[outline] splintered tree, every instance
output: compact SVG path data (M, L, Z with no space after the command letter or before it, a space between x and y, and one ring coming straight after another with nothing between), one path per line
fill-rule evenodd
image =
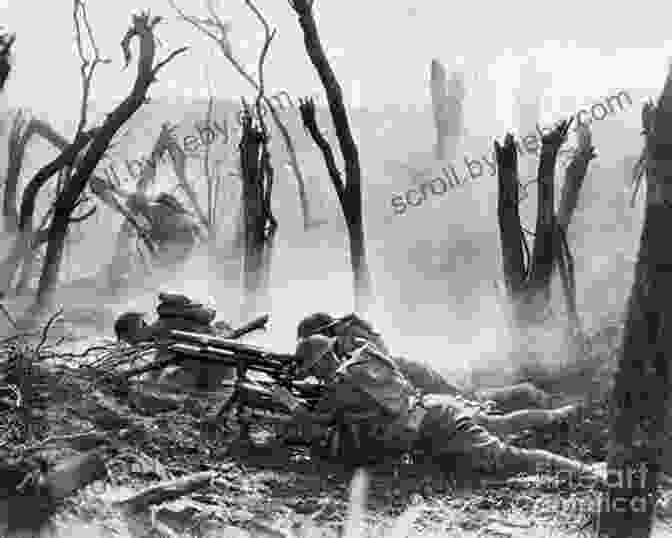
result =
M29 265L33 259L35 249L47 240L46 228L34 229L33 220L39 192L51 178L65 168L73 165L78 154L91 139L91 133L80 133L73 142L68 144L61 154L40 169L27 184L23 192L18 221L17 233L9 253L0 265L0 294L4 295L9 291L16 273L22 262ZM82 221L92 213L87 213L75 219Z
M5 232L17 233L19 229L19 214L17 206L17 193L27 146L33 136L39 135L56 148L62 151L69 145L68 140L47 123L34 117L26 119L27 113L23 110L19 109L14 117L8 139L8 157L2 212Z
M243 315L249 318L257 314L267 297L274 235L278 224L271 211L271 200L273 181L273 169L270 163L270 156L267 145L267 136L262 119L260 128L253 125L251 114L246 109L242 118L243 129L240 144L240 167L242 182L242 199L244 230L243 284L245 296L244 300Z
M351 264L354 278L355 310L365 315L372 301L372 284L366 256L361 187L361 170L358 149L351 131L341 87L327 58L319 36L313 12L313 0L289 0L298 17L299 23L304 35L304 43L309 57L318 74L325 91L335 131L345 166L345 185L342 179L329 144L319 131L316 122L313 100L303 100L300 106L303 123L322 152L331 180L337 193L347 226L349 238Z
M453 160L455 156L455 151L463 126L463 103L465 91L463 77L457 73L453 73L449 82L447 80L445 67L437 60L433 59L431 63L430 76L430 86L436 134L435 156L437 160Z
M259 93L262 84L261 80L256 80L233 53L229 35L231 28L231 22L224 22L215 10L213 0L208 0L207 5L209 17L201 19L186 14L177 6L174 0L168 0L169 4L178 14L181 19L188 22L217 43L223 55L240 75L244 79ZM272 101L274 96L270 98L261 92L263 105L269 110L274 123L279 131L286 149L290 167L296 179L299 197L301 205L304 223L304 229L309 229L318 223L311 216L303 175L301 171L294 146L288 131ZM262 25L264 31L265 39L261 55L265 55L275 31L271 32L268 23L260 11L251 0L245 0L245 3Z
M670 445L670 353L672 349L672 309L672 251L669 247L669 232L672 221L672 70L667 75L663 91L656 105L650 102L644 105L642 114L645 142L646 203L638 257L628 305L623 339L611 402L611 440L608 458L608 475L621 478L608 489L605 503L600 506L599 535L611 538L642 538L650 536L656 499L659 472L672 473L668 453Z
M578 203L579 192L587 171L588 164L595 156L589 131L585 127L580 130L579 147L566 171L559 212L555 214L554 189L554 171L559 150L565 140L571 122L564 121L542 139L542 147L537 180L538 188L536 221L533 250L530 254L519 211L520 197L520 183L518 177L517 151L512 134L508 134L502 147L496 140L495 149L498 166L498 217L504 278L507 297L512 309L512 322L520 352L527 349L529 331L542 326L549 316L551 296L551 281L557 263L562 281L572 344L582 344L584 340L576 305L574 266L566 235L567 228Z
M558 267L562 285L568 321L569 343L579 346L579 351L583 351L587 342L584 335L576 303L576 285L573 258L569 245L568 234L568 229L578 205L580 192L587 174L590 161L596 158L595 148L592 144L592 135L587 125L581 125L577 130L578 145L565 172L565 179L562 187L560 202L556 217L560 241L560 252L557 258Z
M8 257L0 266L0 290L8 290L18 268L22 266L21 276L16 288L17 294L27 290L33 272L33 268L41 248L46 242L46 222L49 217L49 211L41 218L42 224L37 230L33 230L33 221L38 194L49 178L39 173L24 187L20 208L17 208L17 198L21 173L27 145L34 136L38 135L62 152L70 145L67 139L46 122L33 117L27 120L25 111L19 110L14 118L8 139L8 163L5 179L2 211L3 215L4 231L15 234L15 240Z
M33 311L37 313L49 306L60 268L64 244L73 211L83 202L82 194L89 180L111 143L114 136L127 120L140 108L147 98L147 93L159 70L177 55L188 49L183 47L171 53L166 59L155 64L156 48L154 29L162 17L152 17L149 12L133 15L132 24L121 43L127 68L131 61L130 43L135 36L139 38L138 72L131 92L112 112L107 115L101 126L86 131L88 98L91 81L95 67L102 62L87 19L83 5L80 0L74 0L79 53L82 60L83 97L80 118L73 145L66 149L64 153L76 150L76 159L67 164L67 176L53 206L53 215L48 232L48 244ZM90 44L95 56L93 60L87 60L83 48L77 15L78 6L80 8ZM72 148L83 137L89 138L85 148Z

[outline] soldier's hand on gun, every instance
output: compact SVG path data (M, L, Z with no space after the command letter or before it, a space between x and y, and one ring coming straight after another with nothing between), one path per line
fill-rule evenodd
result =
M294 411L296 407L300 405L299 401L290 391L285 388L280 386L275 386L271 391L271 397L277 402L285 406L292 411Z

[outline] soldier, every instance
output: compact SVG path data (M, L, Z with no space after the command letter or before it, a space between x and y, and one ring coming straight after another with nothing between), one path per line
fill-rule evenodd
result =
M300 361L300 373L305 376L313 375L326 384L325 395L313 410L308 410L286 389L277 386L272 393L274 400L288 408L292 414L293 420L303 431L310 431L310 425L331 424L343 417L359 417L376 431L379 450L385 450L391 445L404 448L421 447L433 456L452 460L456 457L466 457L473 469L508 474L538 472L541 465L575 473L589 473L599 479L592 467L544 450L516 448L506 443L475 422L469 414L464 412L464 406L453 395L423 394L416 390L393 361L368 342L342 358L335 353L336 339L320 335L314 335L300 341L295 352Z
M127 342L132 345L166 338L171 330L178 330L223 336L230 334L232 330L231 326L224 322L212 323L216 315L216 311L181 295L160 293L159 298L161 302L157 308L158 319L150 325L145 320L145 315L137 312L129 312L121 315L115 322L114 330L118 340ZM215 391L223 379L232 379L234 372L231 367L209 365L197 360L181 361L182 369L173 368L169 375L174 377L177 371L183 374L181 382L188 385L192 385L201 390ZM160 375L157 373L149 378L157 379Z
M479 424L502 435L517 433L527 428L538 427L565 420L577 412L578 407L574 405L563 406L555 409L548 409L551 397L530 383L524 383L466 394L450 383L438 372L424 363L400 357L391 356L379 333L374 330L372 325L354 314L338 319L322 311L302 319L296 332L299 340L313 334L320 334L336 338L334 352L341 358L368 342L390 358L414 387L426 394L442 394L454 396L472 417ZM530 409L530 407L540 407L543 409Z

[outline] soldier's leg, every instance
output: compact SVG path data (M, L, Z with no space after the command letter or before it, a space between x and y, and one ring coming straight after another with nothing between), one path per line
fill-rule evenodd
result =
M394 360L407 378L417 388L428 394L440 394L457 395L461 392L458 388L447 381L442 374L424 363L400 357L395 357Z
M484 389L475 392L476 397L480 400L490 400L495 402L498 408L506 412L533 407L546 408L550 408L550 395L534 386L533 384L528 382L503 387Z
M471 416L450 397L431 395L425 398L425 405L428 411L421 428L421 434L429 451L438 456L466 456L474 469L510 475L522 472L535 474L543 465L571 472L590 472L590 467L579 462L544 450L516 448L506 443L475 422Z
M541 449L529 449L519 448L498 440L499 442L486 447L476 449L478 460L486 462L488 469L506 476L511 476L518 473L535 474L544 469L549 468L556 472L563 471L575 474L585 473L593 475L596 479L601 477L594 472L594 468L577 460L572 459Z
M575 404L549 410L545 409L527 409L513 412L502 415L493 415L482 413L475 414L473 418L475 422L488 430L492 431L501 436L509 435L520 432L525 429L545 426L570 417L578 408Z

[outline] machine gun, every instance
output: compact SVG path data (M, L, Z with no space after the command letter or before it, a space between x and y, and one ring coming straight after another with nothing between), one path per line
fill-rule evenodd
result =
M193 359L220 362L235 367L236 371L235 389L242 384L255 383L261 387L271 384L278 384L289 390L296 396L309 402L319 397L320 393L315 384L300 383L296 379L297 357L292 354L276 353L264 348L239 342L230 338L225 338L178 330L171 330L170 334L172 341L167 344L167 349L177 354L188 356ZM251 372L261 373L271 379L271 383L258 379L252 379L247 375Z
M282 415L287 416L289 411L270 397L273 386L283 386L303 402L308 408L312 408L323 392L323 384L298 381L295 375L298 360L294 354L276 353L266 349L229 338L178 330L170 330L165 338L155 344L164 357L126 374L129 378L147 371L183 362L196 360L208 363L223 364L235 368L235 378L232 383L233 393L219 410L214 418L215 421L228 417L235 408L235 415L241 427L241 435L245 435L253 419L280 419ZM268 320L266 315L264 319L260 318L233 332L236 336L258 328Z
M151 364L134 370L129 377L149 370L183 362L196 360L208 363L224 364L235 368L235 379L230 383L233 388L233 393L208 422L219 423L223 418L230 419L235 408L235 416L242 437L249 436L250 424L270 423L276 432L287 424L290 415L288 410L272 398L272 387L283 386L299 399L306 408L312 409L325 392L325 384L296 380L297 358L294 354L277 353L264 348L234 340L230 336L248 332L267 322L267 316L253 321L226 337L176 330L169 331L166 337L157 343L157 347L167 357L155 361ZM343 433L352 425L353 421L362 417L342 417L333 424L326 426L323 437L312 444L312 448L326 449L334 455L343 452L342 444L346 437ZM285 431L280 435L286 443L306 444L306 439L298 432L294 433Z

